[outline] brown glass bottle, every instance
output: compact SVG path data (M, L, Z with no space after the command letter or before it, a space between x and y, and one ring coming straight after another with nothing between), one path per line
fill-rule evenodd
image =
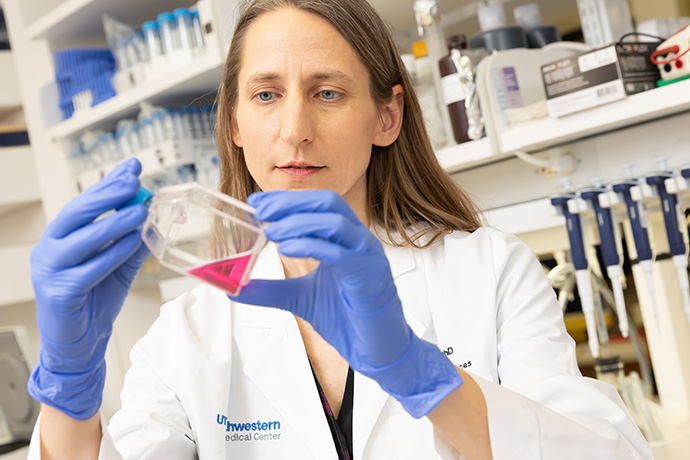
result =
M447 106L453 131L454 139L458 144L469 141L468 132L468 122L465 109L465 103L466 95L454 63L450 55L442 58L439 62L439 66L443 91L443 99ZM462 34L449 37L447 41L449 50L456 49L461 50L466 48L466 36Z

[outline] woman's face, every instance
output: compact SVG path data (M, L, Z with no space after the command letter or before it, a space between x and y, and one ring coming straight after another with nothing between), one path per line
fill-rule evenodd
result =
M244 39L242 63L238 77L238 97L232 129L233 141L244 150L246 164L251 174L262 190L295 189L331 189L342 195L361 219L366 215L366 173L373 145L388 145L392 142L390 128L379 116L376 105L370 95L368 71L351 47L330 22L317 15L292 8L282 8L262 15L249 28Z

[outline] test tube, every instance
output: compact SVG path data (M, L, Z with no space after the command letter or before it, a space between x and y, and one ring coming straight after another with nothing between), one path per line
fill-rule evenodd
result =
M132 40L136 53L139 62L148 62L150 59L146 42L143 31L139 31L133 35Z
M68 155L70 167L74 176L78 175L85 170L84 159L84 149L81 143L70 151Z
M140 61L137 50L136 46L133 40L133 36L129 36L124 41L124 48L128 63L128 67L131 67L135 65Z
M174 134L174 139L184 139L189 137L187 132L185 128L185 123L184 123L182 110L180 108L172 110L172 115Z
M207 137L206 133L203 126L203 116L201 107L195 106L191 112L192 122L194 137L199 139Z
M194 45L194 40L193 19L191 14L187 8L178 8L173 11L180 39L180 47L191 51Z
M151 147L156 145L156 136L152 122L150 118L146 117L141 120L139 129L141 141L144 148Z
M182 115L182 118L186 135L186 137L192 139L196 137L193 120L193 115L194 107L191 106L181 107L180 111Z
M167 12L165 12L158 15L157 20L159 25L162 45L163 49L166 54L174 51L180 47L180 41L179 30L176 24L174 14Z
M127 56L126 47L126 40L121 40L116 42L114 52L116 58L117 66L119 71L123 71L129 68L129 61Z
M163 121L163 114L162 110L156 110L152 115L151 119L154 132L155 136L156 143L161 143L167 139L165 128Z
M195 41L195 46L200 49L203 49L205 45L204 44L203 32L200 19L199 11L195 9L191 10Z
M148 51L149 61L152 62L160 57L163 53L162 49L159 24L155 21L147 21L143 23L142 28Z
M173 120L173 113L168 109L163 108L160 112L161 112L162 123L164 131L164 139L175 139L175 124Z
M132 155L136 155L142 148L141 141L138 130L138 127L136 123L133 123L127 127L125 131L125 135L129 137L129 142L132 148Z
M129 141L129 137L125 135L125 128L126 127L122 126L117 129L115 136L118 143L119 149L124 157L129 157L133 156L133 151Z

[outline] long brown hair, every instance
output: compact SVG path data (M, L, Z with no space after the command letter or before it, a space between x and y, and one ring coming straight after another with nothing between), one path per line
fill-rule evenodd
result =
M412 245L425 248L441 236L454 230L474 231L481 226L480 214L474 203L443 169L438 162L426 131L421 110L409 75L405 68L390 32L380 17L366 0L254 0L246 3L236 26L226 62L218 99L217 135L220 155L220 191L243 201L252 193L260 190L246 166L242 149L232 142L231 130L238 93L238 76L242 62L243 40L250 25L262 14L283 7L292 7L318 15L328 20L350 44L368 70L371 96L378 107L391 100L393 87L399 83L404 91L404 106L402 128L396 141L388 147L372 146L372 156L367 172L368 217L375 227L383 228L390 243L399 246Z

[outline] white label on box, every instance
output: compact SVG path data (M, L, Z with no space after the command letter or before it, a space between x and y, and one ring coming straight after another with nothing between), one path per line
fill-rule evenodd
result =
M582 55L578 59L579 69L581 73L584 73L594 69L615 63L617 60L617 54L614 46L610 46L603 49Z
M448 105L465 100L466 96L465 90L457 73L454 73L441 78L441 84L445 104Z
M622 80L619 79L589 88L552 99L547 100L547 105L550 116L558 117L577 112L625 98L626 94L624 89Z

